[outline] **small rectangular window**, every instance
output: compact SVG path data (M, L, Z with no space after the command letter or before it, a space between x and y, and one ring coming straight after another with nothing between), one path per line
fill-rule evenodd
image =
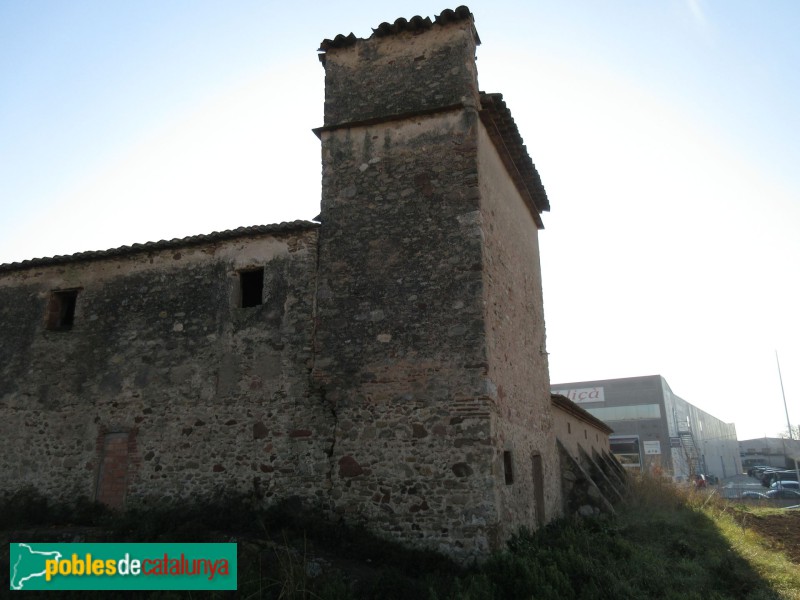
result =
M512 453L509 451L503 451L503 458L505 478L505 483L508 485L513 484L514 479L513 474L513 468Z
M46 326L48 330L69 330L73 326L78 290L51 291L47 314Z
M264 269L257 269L242 271L239 273L240 279L241 305L242 308L258 306L263 304Z

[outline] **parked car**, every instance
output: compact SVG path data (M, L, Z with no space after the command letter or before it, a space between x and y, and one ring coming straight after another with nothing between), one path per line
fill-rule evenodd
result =
M800 490L794 489L783 488L781 489L772 489L766 492L765 496L770 499L789 499L796 500L800 503Z
M741 498L758 499L767 499L767 494L765 493L753 491L745 491L741 493Z
M767 465L756 465L749 468L747 472L748 476L760 479L766 470L771 467Z
M761 480L763 487L770 487L773 482L778 481L797 481L797 473L793 470L777 470L773 471L765 471Z
M773 482L770 486L770 489L785 489L800 490L800 484L796 481L782 480Z

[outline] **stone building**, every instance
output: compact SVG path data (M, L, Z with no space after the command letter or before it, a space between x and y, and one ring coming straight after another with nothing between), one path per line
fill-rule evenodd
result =
M479 92L475 60L478 38L469 9L461 7L432 19L416 18L381 24L367 40L345 35L323 41L320 57L325 70L324 125L315 131L322 143L322 200L319 221L262 226L0 266L0 468L4 492L31 484L55 499L83 495L117 506L213 495L221 490L252 493L268 502L291 495L351 521L367 522L375 532L467 558L498 547L518 526L534 526L562 514L564 501L549 384L537 235L549 200L502 96Z
M552 402L556 434L557 438L564 445L570 456L579 457L583 451L590 455L606 455L611 453L609 438L614 432L611 427L562 395L552 394Z
M566 515L589 516L604 512L614 513L613 505L623 498L626 481L626 474L621 464L613 458L610 448L609 436L614 432L609 426L561 394L552 394L551 398L561 471L563 500Z

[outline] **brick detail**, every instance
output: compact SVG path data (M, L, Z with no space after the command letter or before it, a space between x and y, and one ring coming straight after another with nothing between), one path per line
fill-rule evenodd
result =
M96 500L101 503L113 508L123 508L125 501L130 463L131 440L136 438L130 432L102 433L100 445L102 449L99 462L100 466L98 476Z

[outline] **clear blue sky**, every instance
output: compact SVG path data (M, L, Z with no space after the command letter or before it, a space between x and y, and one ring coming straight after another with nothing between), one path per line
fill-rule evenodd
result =
M741 439L779 433L786 425L773 351L779 350L792 423L800 423L800 317L798 313L800 226L800 2L725 0L579 0L469 3L483 44L477 51L481 89L504 94L547 189L552 207L540 236L552 382L662 373L675 393L724 420L735 422ZM322 123L323 70L315 56L320 40L344 32L366 38L380 22L416 15L432 16L451 6L419 2L127 1L1 0L0 5L0 263L294 219L311 219L319 212L320 144L310 130Z

